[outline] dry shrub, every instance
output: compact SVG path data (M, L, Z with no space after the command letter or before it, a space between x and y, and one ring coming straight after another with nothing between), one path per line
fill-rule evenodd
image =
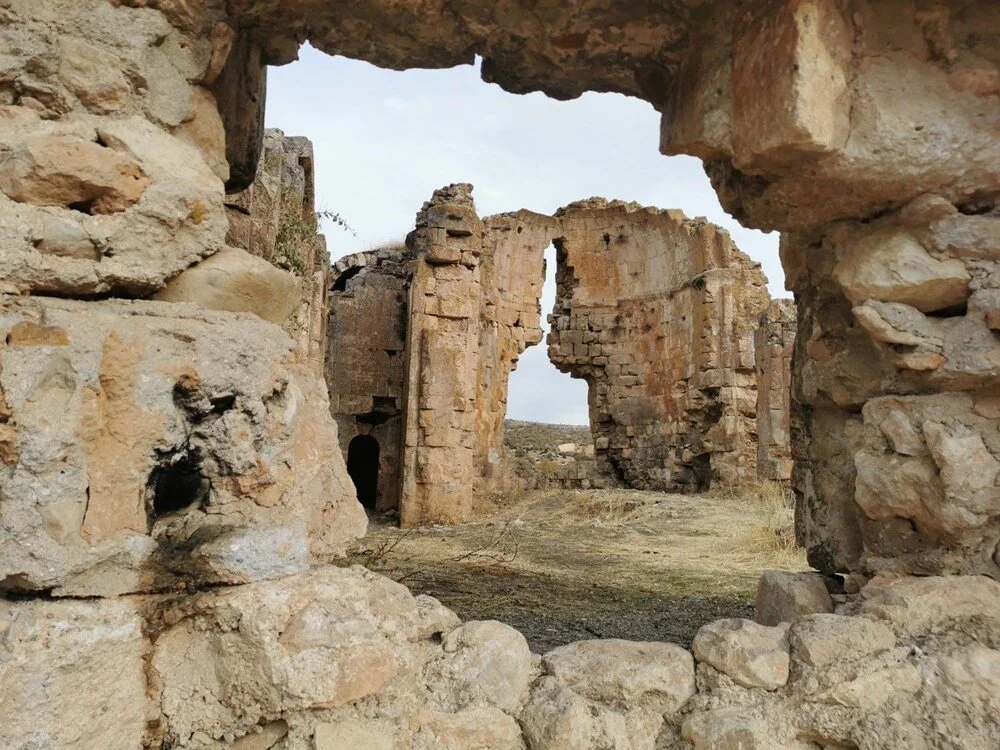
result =
M763 481L752 485L728 491L729 498L737 507L743 516L736 534L739 545L743 551L753 555L792 553L798 549L794 531L794 498L789 488L780 482Z

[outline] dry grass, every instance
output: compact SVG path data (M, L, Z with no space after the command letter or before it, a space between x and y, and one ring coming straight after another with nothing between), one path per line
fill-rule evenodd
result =
M717 617L750 616L758 578L763 569L807 570L804 552L795 546L791 531L792 516L787 490L777 485L765 485L699 496L625 490L541 490L515 498L498 495L483 499L477 511L480 522L456 527L425 527L406 531L375 521L356 559L420 591L437 597L468 619L497 618L525 630L538 649L585 637L619 637L687 643L701 624Z

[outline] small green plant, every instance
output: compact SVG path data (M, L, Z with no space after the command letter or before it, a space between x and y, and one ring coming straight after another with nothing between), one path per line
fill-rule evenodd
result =
M301 250L315 240L321 221L328 221L352 234L356 234L343 218L338 214L330 211L316 211L310 214L301 212L301 198L293 191L287 188L282 191L279 224L275 242L275 251L271 262L280 267L288 268L300 276L305 276L312 270L306 267Z

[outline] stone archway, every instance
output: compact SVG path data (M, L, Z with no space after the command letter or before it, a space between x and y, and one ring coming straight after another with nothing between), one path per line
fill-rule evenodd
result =
M0 8L4 69L0 78L0 262L4 309L0 409L1 583L20 596L2 600L3 645L11 656L0 744L22 746L40 736L65 747L222 746L253 732L271 746L322 748L347 732L403 736L406 725L453 738L479 732L539 748L561 728L586 739L628 735L704 749L747 737L759 747L917 745L928 738L957 747L993 747L1000 741L994 702L1000 566L1000 362L997 230L1000 189L1000 5L972 0L718 0L410 3L249 0L7 0ZM484 77L516 92L541 91L562 98L593 90L639 95L664 112L661 151L700 156L726 209L749 226L783 231L782 260L799 309L792 396L798 531L816 567L865 589L842 615L799 619L788 630L730 622L711 625L691 654L663 645L583 644L545 657L542 676L516 631L489 622L457 626L452 615L363 570L309 565L342 552L365 527L341 461L315 358L262 317L287 324L293 291L309 285L226 247L225 183L251 176L260 151L264 64L289 62L306 38L322 49L394 68L451 66L484 57ZM196 440L210 506L148 526L142 502L151 469L188 440ZM206 296L206 285L187 283L169 299L149 300L187 273L227 279L233 294ZM382 712L408 705L414 713L377 722L350 709L368 697ZM278 295L269 300L240 293L258 284ZM653 664L656 683L630 681ZM66 715L64 705L82 706L88 720Z

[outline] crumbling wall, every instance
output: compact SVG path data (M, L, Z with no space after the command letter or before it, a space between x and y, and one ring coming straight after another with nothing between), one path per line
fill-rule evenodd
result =
M588 381L590 417L597 453L628 486L649 489L705 490L713 480L734 485L756 477L755 417L756 391L752 338L757 318L770 299L760 267L738 250L724 231L704 221L690 221L680 212L643 208L633 204L587 201L558 211L561 233L557 241L558 295L548 343L550 358L560 369Z
M998 568L997 255L997 4L970 2L794 2L682 4L579 3L541 9L458 0L440 8L254 0L223 3L162 0L7 0L0 7L0 264L3 295L0 310L0 582L0 747L329 749L340 744L426 748L767 747L995 747L1000 745ZM704 626L690 653L669 644L578 642L535 659L518 632L495 622L460 623L444 608L368 571L314 564L358 536L365 524L345 477L322 384L278 326L291 276L251 254L226 253L221 118L209 92L237 40L253 35L263 61L289 60L307 35L323 48L397 67L455 64L485 53L484 75L521 91L544 89L566 97L589 88L644 95L665 110L663 149L703 157L725 207L748 225L783 230L782 260L798 301L793 431L800 534L818 568L848 571L838 613L793 614L787 627L726 620ZM461 356L476 346L447 321L473 319L465 270L474 266L476 225L467 212L429 210L423 227L441 263L418 288L441 281L442 300L420 299L429 353ZM174 302L145 300L180 278L207 272L230 286L183 284ZM438 395L429 376L420 393Z
M772 481L786 481L791 478L792 466L790 438L790 397L791 363L795 338L796 321L794 301L786 299L772 301L768 308L760 315L759 324L754 334L755 365L757 385L756 417L757 423L757 461L758 479Z
M225 205L229 224L226 243L244 250L298 276L302 289L300 302L284 327L295 340L299 351L316 366L322 367L326 337L330 257L324 236L318 232L318 220L315 204L313 145L306 138L285 136L280 130L272 129L264 132L262 151L255 178L247 190L227 196Z
M398 508L401 481L405 362L411 259L404 247L362 253L338 259L332 274L325 369L326 382L330 392L330 409L337 422L341 449L346 458L352 440L359 435L369 435L377 441L379 448L379 465L376 509L383 510Z

